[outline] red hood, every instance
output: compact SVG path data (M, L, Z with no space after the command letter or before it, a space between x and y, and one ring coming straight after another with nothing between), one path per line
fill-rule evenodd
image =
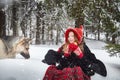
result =
M76 36L77 36L79 43L81 43L83 36L83 26L81 24L80 28L68 28L65 33L65 41L68 42L68 35L70 31L73 31Z

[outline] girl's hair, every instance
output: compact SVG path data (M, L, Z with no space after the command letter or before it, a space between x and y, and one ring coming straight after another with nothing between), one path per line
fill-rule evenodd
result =
M77 44L82 51L83 53L84 51L83 45L84 43L84 39L82 37L82 40L80 44L79 45L78 37L77 39L76 35L74 35L75 40L75 44L76 42ZM69 43L69 41L67 42L64 44L63 44L62 48L63 46L63 51L62 49L63 53L66 49Z
M84 46L83 48L84 42L84 38L82 38L82 40L80 44L78 44L83 53L84 53Z

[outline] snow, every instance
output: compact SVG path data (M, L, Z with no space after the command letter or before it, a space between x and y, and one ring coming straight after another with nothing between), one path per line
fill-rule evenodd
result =
M41 62L41 61L44 57L44 56L50 48L51 49L57 50L60 45L31 45L30 48L30 54L31 58L29 59L24 59L21 55L17 55L16 58L17 59L1 59L0 62L0 80L42 80L43 77L48 66L48 65ZM86 43L94 54L95 54L97 58L104 62L107 69L108 74L107 77L103 77L98 74L95 74L95 75L91 77L92 79L90 80L120 80L119 73L120 75L120 58L116 57L110 57L108 53L104 50L104 46L107 45L103 42L98 41L94 40L88 40L87 38Z

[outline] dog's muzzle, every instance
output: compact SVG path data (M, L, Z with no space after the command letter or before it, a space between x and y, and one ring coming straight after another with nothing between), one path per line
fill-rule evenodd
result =
M29 59L30 57L29 53L27 54L26 54L23 52L19 53L26 59Z

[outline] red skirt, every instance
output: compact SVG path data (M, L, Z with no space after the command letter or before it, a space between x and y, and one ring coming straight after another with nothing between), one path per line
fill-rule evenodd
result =
M83 71L82 71L80 67L68 68L64 68L63 70L59 70L53 65L51 66L49 66L43 78L43 80L91 80L89 76L85 75Z

